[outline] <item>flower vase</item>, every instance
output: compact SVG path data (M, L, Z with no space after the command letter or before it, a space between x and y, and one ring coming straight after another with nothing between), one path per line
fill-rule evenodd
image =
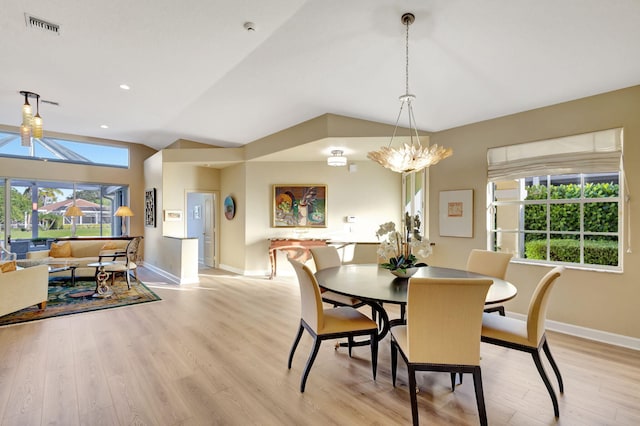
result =
M408 278L412 276L418 271L418 267L409 267L411 268L406 268L404 271L399 269L390 271L392 274L400 278Z

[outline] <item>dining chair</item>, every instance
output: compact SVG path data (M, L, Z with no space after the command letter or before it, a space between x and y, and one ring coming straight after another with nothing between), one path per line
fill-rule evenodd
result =
M480 360L480 334L484 304L487 293L493 281L489 279L435 278L420 278L414 277L409 280L407 299L407 324L391 328L391 349L392 379L394 387L396 382L397 354L399 352L407 365L413 424L418 425L418 414L416 388L416 371L435 371L455 374L469 373L473 375L476 398L480 423L486 426L487 420L482 383Z
M512 253L496 252L487 250L473 249L468 256L466 268L467 271L498 278L505 279L506 274L509 263L513 255ZM485 307L485 312L498 312L500 315L505 316L505 309L503 305L497 305L493 306Z
M127 245L125 252L118 252L107 255L102 255L98 258L101 263L104 257L110 258L114 263L105 267L105 271L112 273L112 286L115 281L115 275L119 273L123 273L127 283L128 290L131 288L130 279L130 272L133 271L136 282L138 281L137 272L137 264L136 264L139 245L142 238L140 237L134 237ZM121 258L122 260L117 260Z
M369 335L370 339L372 369L374 381L376 377L378 342L378 328L375 322L352 307L342 306L327 308L323 307L319 286L311 270L305 265L292 259L288 259L296 273L300 289L301 303L301 317L299 329L289 354L288 363L288 368L291 369L293 357L298 344L305 329L313 338L314 344L303 372L300 385L300 392L304 392L307 379L318 352L321 342L325 340Z
M320 246L309 248L317 271L318 271L328 268L341 266L342 264L337 248L334 246ZM343 295L327 290L321 288L322 300L334 306L350 306L356 308L364 305L365 303L356 298Z
M530 353L538 371L548 391L553 403L555 417L559 417L559 410L557 397L543 366L541 361L540 350L544 351L557 378L560 393L564 393L563 381L558 367L551 354L546 337L545 328L546 313L551 289L556 281L564 271L564 267L558 266L547 273L540 281L535 289L529 304L526 321L503 316L483 314L481 341L488 343Z

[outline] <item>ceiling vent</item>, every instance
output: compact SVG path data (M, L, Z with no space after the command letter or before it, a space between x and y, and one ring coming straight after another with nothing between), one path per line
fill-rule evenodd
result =
M25 13L25 18L27 27L30 28L39 29L43 31L52 33L58 35L60 34L60 26L57 24L55 24Z

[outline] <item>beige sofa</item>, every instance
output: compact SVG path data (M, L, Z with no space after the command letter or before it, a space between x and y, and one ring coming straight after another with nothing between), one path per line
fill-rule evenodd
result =
M111 253L125 251L130 240L124 239L111 240L107 239L88 239L86 240L78 239L76 240L68 240L56 242L59 244L68 242L71 247L71 256L67 257L51 257L51 250L36 251L27 253L26 263L30 262L35 263L41 262L51 264L78 264L75 273L76 277L93 277L96 271L95 267L86 266L91 263L98 262L100 255L107 255ZM53 277L57 276L66 277L70 277L71 271L62 271L50 274ZM104 261L111 260L105 257ZM22 266L32 266L26 264Z
M30 268L20 269L10 272L0 272L0 317L37 304L43 310L46 306L48 295L48 268L45 264Z

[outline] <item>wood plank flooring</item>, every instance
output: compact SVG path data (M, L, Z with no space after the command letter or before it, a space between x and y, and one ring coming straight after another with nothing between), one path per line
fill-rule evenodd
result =
M369 347L355 348L350 359L345 349L334 350L332 342L325 342L311 371L304 395L299 392L300 377L311 347L311 338L305 333L298 348L291 371L287 369L287 356L299 323L299 293L294 277L278 277L274 280L240 277L218 271L202 271L200 285L178 286L161 283L161 278L142 268L138 275L161 297L163 301L0 328L0 425L400 425L412 423L405 366L399 359L398 387L392 387L390 375L390 353L388 337L380 344L377 381L372 380ZM640 425L640 353L550 332L548 337L552 351L565 379L565 393L559 397L561 418L554 418L551 401L529 355L482 343L482 371L489 425ZM418 376L420 421L432 425L477 425L478 419L471 375L452 394L447 373L423 373Z

